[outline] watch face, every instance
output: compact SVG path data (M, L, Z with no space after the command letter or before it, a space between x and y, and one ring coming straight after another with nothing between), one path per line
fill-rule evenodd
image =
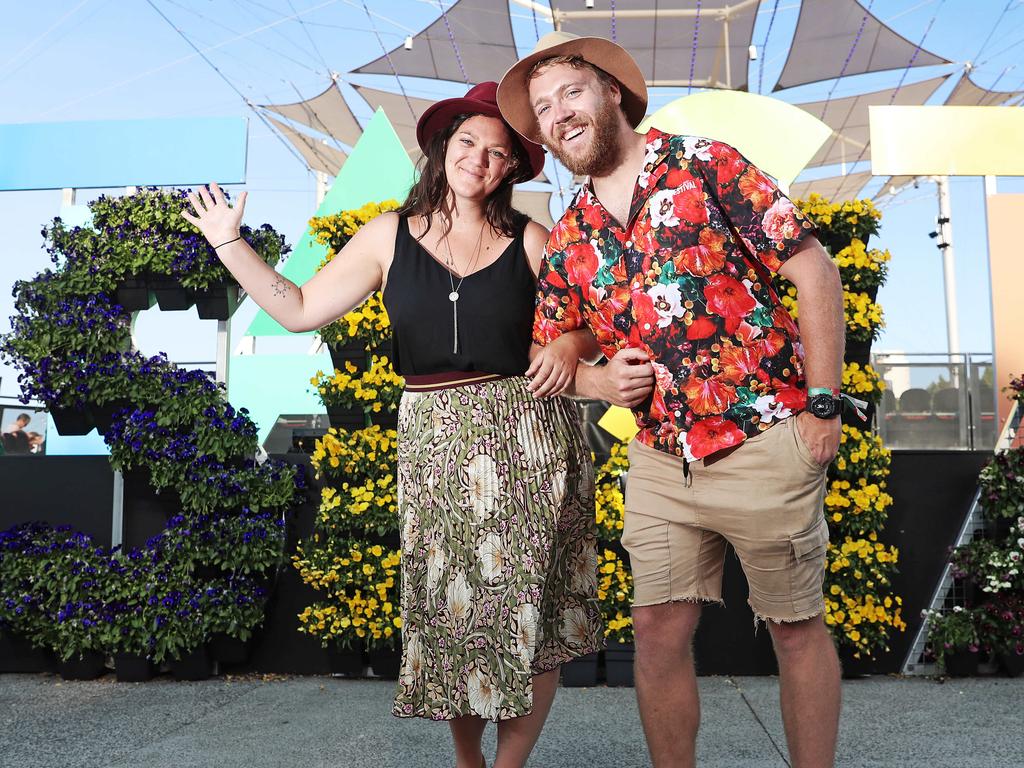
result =
M809 401L809 408L812 414L819 418L830 418L837 414L836 401L831 395L822 394L812 397Z

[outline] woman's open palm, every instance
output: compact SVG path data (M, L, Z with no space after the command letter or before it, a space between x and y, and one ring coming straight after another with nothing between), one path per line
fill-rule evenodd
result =
M182 217L197 227L211 245L215 246L237 237L239 233L247 195L246 191L240 194L234 206L229 205L220 187L214 182L209 185L209 190L202 186L195 192L188 192L187 196L196 214L186 209L181 212Z

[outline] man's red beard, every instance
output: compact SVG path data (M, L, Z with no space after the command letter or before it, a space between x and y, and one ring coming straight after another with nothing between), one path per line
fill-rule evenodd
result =
M621 147L618 119L620 112L619 106L610 99L606 99L593 119L588 116L580 116L570 121L569 127L555 126L556 136L562 136L579 126L585 126L585 134L589 134L589 146L582 152L571 153L562 151L560 139L549 138L548 149L569 171L578 176L603 176L613 170L620 163Z

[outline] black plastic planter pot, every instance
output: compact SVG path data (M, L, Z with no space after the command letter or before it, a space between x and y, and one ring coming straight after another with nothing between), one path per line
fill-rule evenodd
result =
M1016 678L1021 677L1024 672L1024 654L1019 654L1011 651L1009 652L999 652L998 659L1000 667L1007 676Z
M115 301L127 311L131 312L148 310L155 304L156 298L145 279L139 278L130 278L121 281L115 289Z
M239 305L239 286L235 284L220 284L204 289L194 291L194 298L199 319L227 320L231 317Z
M335 676L341 676L349 678L359 678L365 676L366 660L362 646L351 648L328 648L328 658L331 674ZM380 674L375 667L375 673ZM395 677L397 678L397 671Z
M161 311L183 311L192 307L195 301L191 292L175 280L163 278L153 278L150 283L156 298L157 303Z
M872 341L860 341L847 339L846 343L844 359L845 363L857 363L862 367L870 363L870 353Z
M208 679L211 674L211 660L206 647L202 645L190 652L184 654L179 658L170 662L171 672L175 679L186 681L196 681Z
M352 363L356 368L358 372L365 372L367 369L367 362L368 354L361 342L354 342L344 345L329 344L328 348L333 364L335 368L344 372L346 369L346 362Z
M247 663L251 654L252 641L243 641L225 634L218 634L211 637L207 646L210 656L219 663L226 666L237 666Z
M127 400L120 399L101 405L90 405L89 410L92 420L96 428L100 433L105 435L111 426L115 415L120 410L133 407L131 403Z
M57 666L52 654L47 650L34 647L30 642L22 637L0 634L0 672L27 673L53 671Z
M965 649L962 649L945 655L945 665L946 673L952 677L970 677L978 675L979 655L977 652L971 652Z
M589 687L597 684L598 654L595 652L572 660L562 665L561 670L561 679L563 687Z
M617 687L634 687L634 663L635 649L633 644L621 643L614 641L609 641L605 653L606 675L606 682L608 686Z
M115 657L115 670L117 682L144 682L153 678L155 671L153 664L148 658L133 654L117 653Z
M90 652L77 657L73 657L66 661L59 661L58 666L58 671L61 677L66 680L94 680L106 672L106 656L99 652Z
M348 408L328 407L327 411L329 423L332 428L353 431L366 428L366 420L364 412L361 408Z
M48 410L58 432L64 436L80 436L89 434L95 426L90 412L82 408L71 408L53 407Z
M398 678L401 666L401 648L374 648L369 651L369 663L375 676L383 679L394 680Z
M385 429L397 429L398 416L397 411L389 412L369 413L371 423Z

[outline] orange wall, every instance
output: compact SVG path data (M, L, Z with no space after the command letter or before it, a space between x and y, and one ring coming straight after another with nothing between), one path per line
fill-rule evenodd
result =
M1024 220L1024 194L996 194L987 197L990 274L992 291L993 333L995 368L995 386L999 395L999 428L1004 423L1011 409L1011 402L1000 390L1008 384L1011 375L1018 376L1024 374L1024 239L1021 235L1021 224Z

